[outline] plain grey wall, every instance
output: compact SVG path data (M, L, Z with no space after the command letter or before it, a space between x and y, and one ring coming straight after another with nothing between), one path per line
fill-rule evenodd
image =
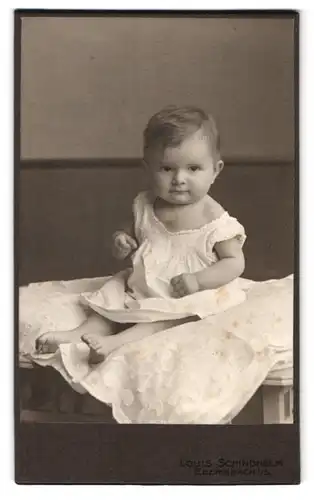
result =
M293 100L294 84L293 49L294 23L293 19L163 18L45 18L24 18L22 22L21 137L22 158L82 158L139 157L141 153L141 133L149 116L168 103L195 104L203 107L214 114L221 130L223 153L227 158L270 159L294 160L294 117Z

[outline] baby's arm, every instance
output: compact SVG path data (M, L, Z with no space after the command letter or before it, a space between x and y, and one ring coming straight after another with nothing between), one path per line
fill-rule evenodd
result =
M173 287L175 295L178 297L195 293L198 291L214 289L218 288L230 282L238 277L244 272L245 262L241 244L236 237L232 239L220 242L215 245L215 250L220 260L209 267L201 271L194 273L186 273L178 276L172 279L171 283Z
M219 258L219 261L211 266L199 272L195 273L195 276L198 284L199 290L214 289L222 286L232 281L244 273L245 265L245 261L241 243L240 243L236 237L235 238L217 243L214 248Z
M245 264L242 248L243 241L241 243L237 236L229 239L218 242L214 245L214 249L219 258L218 262L199 272L195 273L195 277L198 285L198 290L202 290L215 289L227 284L237 278L244 272ZM213 220L218 219L224 213L224 209L210 197L210 215Z

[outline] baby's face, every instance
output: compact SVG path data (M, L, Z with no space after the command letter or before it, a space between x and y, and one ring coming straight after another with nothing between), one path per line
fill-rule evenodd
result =
M149 169L151 174L152 188L156 196L172 204L184 205L194 203L200 200L207 194L210 187L221 168L219 163L214 160L208 138L204 137L202 130L198 130L192 135L187 138L177 147L168 147L162 152L157 152L153 154L149 163Z

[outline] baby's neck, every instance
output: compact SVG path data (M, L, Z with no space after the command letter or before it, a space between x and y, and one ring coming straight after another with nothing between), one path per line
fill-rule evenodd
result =
M205 205L206 205L208 196L205 196L204 198L193 203L187 204L172 204L159 198L156 199L154 205L154 211L155 215L164 225L168 230L173 232L200 228L207 223Z

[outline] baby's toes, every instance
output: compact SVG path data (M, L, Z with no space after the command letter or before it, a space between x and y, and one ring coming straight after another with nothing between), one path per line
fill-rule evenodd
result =
M88 334L84 334L81 336L81 340L87 344L89 345L90 343L89 335Z
M90 346L91 348L96 350L99 345L99 343L95 337L91 334L83 334L81 338L83 341L84 342Z

